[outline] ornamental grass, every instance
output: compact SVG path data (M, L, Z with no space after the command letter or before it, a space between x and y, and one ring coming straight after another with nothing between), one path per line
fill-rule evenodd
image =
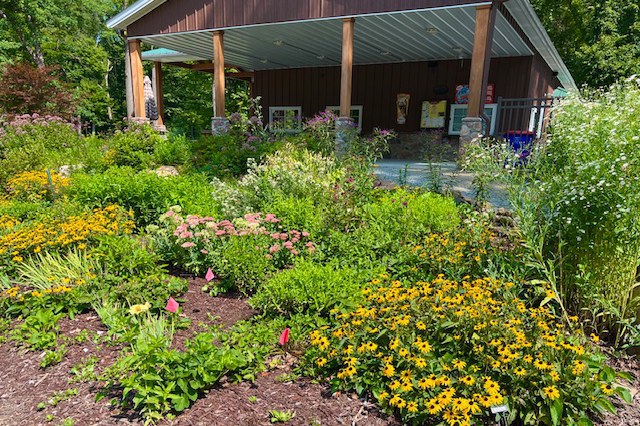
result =
M626 399L626 392L612 384L617 374L603 364L604 359L574 323L566 325L559 321L550 306L535 306L518 297L513 283L489 278L455 281L439 276L432 281L406 285L383 274L362 291L366 302L353 311L333 312L335 325L314 331L310 334L312 347L306 355L315 373L329 378L335 389L355 390L360 394L371 394L385 410L399 415L403 421L414 424L481 425L493 418L491 407L507 406L509 421L519 420L525 424L592 424L587 417L587 411L614 411L609 395L617 393Z

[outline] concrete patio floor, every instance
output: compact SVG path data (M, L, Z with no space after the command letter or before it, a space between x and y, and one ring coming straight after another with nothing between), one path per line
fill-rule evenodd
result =
M402 184L417 187L430 187L432 173L429 163L416 161L402 160L379 160L376 165L375 173L380 179L393 182L398 185ZM460 171L456 162L434 163L434 172L439 169L442 189L460 193L465 199L475 200L475 190L472 184L474 176L472 173ZM494 208L510 208L505 186L493 183L489 188L489 201Z

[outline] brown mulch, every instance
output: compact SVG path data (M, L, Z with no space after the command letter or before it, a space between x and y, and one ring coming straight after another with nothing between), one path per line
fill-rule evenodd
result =
M110 405L108 397L98 402L94 401L100 385L94 381L70 383L72 377L71 368L81 364L93 356L98 357L95 370L98 375L117 360L122 346L105 344L107 330L93 312L76 316L73 320L65 318L60 321L60 336L66 336L67 351L61 363L42 369L39 365L44 352L31 352L18 348L12 341L0 345L0 358L2 362L0 373L0 426L60 425L65 419L73 419L74 426L95 425L142 425L143 421ZM313 384L307 379L299 378L293 383L283 383L277 380L278 375L291 371L288 365L279 370L261 374L254 383L222 384L211 390L172 422L167 420L164 425L270 425L268 410L295 410L296 416L288 425L309 425L314 419L324 425L395 425L394 419L386 419L371 406L349 395L331 395L325 385ZM192 320L189 328L177 330L174 339L174 347L181 348L186 340L213 325L228 327L239 321L251 318L256 312L248 306L247 299L235 294L212 297L200 291L206 280L191 278L187 292L179 298L182 309L181 315ZM56 392L63 392L69 389L77 389L77 394L52 406L51 401ZM80 343L75 338L87 330L88 338ZM44 402L47 407L40 411L36 407ZM256 402L250 402L248 397L256 397Z
M95 314L83 314L76 316L74 320L64 319L60 321L61 335L72 337L78 336L83 329L89 332L89 339L81 344L72 340L67 343L68 351L61 363L45 369L39 368L42 352L28 352L18 348L12 343L6 343L0 346L0 358L2 362L0 373L0 424L4 426L19 425L42 425L47 424L46 414L55 416L53 424L57 424L70 417L76 420L75 424L96 425L109 418L114 414L107 401L95 402L95 383L68 383L71 378L70 369L93 355L98 357L96 368L97 373L115 362L120 348L103 344L95 345L92 338L98 334L105 335L106 329ZM38 403L50 401L55 392L63 392L68 389L78 389L78 394L66 401L61 402L54 407L48 406L44 411L37 411Z
M280 370L262 374L254 383L245 382L238 384L220 386L211 390L205 398L201 398L187 411L170 424L174 426L224 426L229 425L264 426L272 424L269 419L269 410L289 411L295 411L295 417L286 425L349 425L372 426L399 425L396 421L381 414L371 405L361 401L353 395L341 394L332 395L324 385L312 384L308 378L298 378L292 383L282 383L276 379L287 370ZM255 403L249 399L255 397Z
M607 363L617 371L630 373L634 379L631 383L621 380L619 384L629 389L633 398L632 404L628 404L618 397L615 398L613 402L617 410L615 415L607 413L598 419L594 419L594 424L602 426L640 426L640 395L638 392L640 389L640 362L638 359L626 358L617 358L611 357Z
M239 321L250 319L256 312L247 304L247 299L238 293L228 293L213 297L200 291L208 282L202 278L189 278L188 283L188 291L178 299L182 310L181 314L192 321L189 329L177 329L174 335L173 346L178 349L182 349L186 340L192 338L200 332L206 331L210 326L215 325L227 328Z

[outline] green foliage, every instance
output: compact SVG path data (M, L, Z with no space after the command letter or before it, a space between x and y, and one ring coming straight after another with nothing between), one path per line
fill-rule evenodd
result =
M160 215L173 205L181 205L189 214L217 215L219 210L218 205L211 196L212 188L203 175L195 174L171 177L160 177L153 173L147 172L139 172L127 167L113 167L100 174L76 174L67 193L71 199L90 207L103 206L112 203L116 203L134 212L134 218L137 225L143 227L150 224L156 223Z
M141 238L136 238L129 236L103 236L98 239L98 246L91 253L92 259L99 263L106 274L117 276L124 278L132 277L145 276L165 272L162 268L158 266L160 258Z
M127 278L108 275L101 278L92 283L91 294L100 299L109 301L109 304L122 305L132 305L150 303L155 309L163 309L169 296L177 296L183 294L187 289L187 282L182 279L158 273L144 276L135 276Z
M215 336L210 333L204 333L187 342L185 351L181 352L168 348L164 339L151 339L137 344L133 353L119 359L110 372L110 386L117 384L123 388L122 401L126 403L130 400L134 408L138 410L148 423L156 422L168 413L185 411L204 392L212 386L223 376L231 372L238 372L248 368L246 359L239 350L226 347L217 347L213 345Z
M20 116L4 127L0 122L0 184L5 183L8 178L23 171L42 170L49 167L54 168L64 164L60 157L82 143L81 138L70 124L56 118L45 118L26 116Z
M640 72L640 5L637 0L531 0L544 25L578 83L596 87L609 86L619 80Z
M57 337L59 329L58 322L63 315L54 313L52 309L40 309L31 313L20 326L11 331L11 339L18 342L27 348L34 351L53 348L57 347Z
M83 284L102 272L103 268L99 261L88 257L85 251L74 248L63 254L59 253L39 253L21 264L17 269L17 275L21 281L25 283L31 287L42 291L51 289L62 284L69 285Z
M367 274L351 268L337 268L334 264L324 265L319 265L310 261L303 260L296 263L293 269L284 270L269 278L259 289L250 302L253 307L271 316L280 315L289 316L293 314L304 314L327 316L334 308L345 308L352 307L360 301L362 288L367 279Z
M510 187L511 201L520 225L519 230L527 248L527 261L536 268L536 272L551 284L559 295L563 307L571 313L580 315L588 326L607 336L613 345L618 347L638 344L637 321L638 306L637 291L637 267L640 256L640 220L637 207L640 203L640 174L638 154L640 127L636 118L640 112L640 80L633 78L623 84L614 86L607 92L585 93L585 100L573 97L565 101L555 112L548 144L538 146L526 167L504 169L504 164L513 164L513 155L505 147L490 143L472 149L469 155L471 163L504 179Z
M269 410L269 416L271 423L285 423L290 421L296 416L296 412L293 410L280 411L278 410Z
M116 132L115 135L108 139L108 148L104 156L103 162L108 166L128 166L140 170L149 169L153 164L153 156L156 145L162 142L161 136L148 124L142 125L133 123L129 123L129 127L123 131Z
M170 134L167 138L157 141L154 147L154 163L161 165L182 165L188 162L192 157L190 144L184 135Z

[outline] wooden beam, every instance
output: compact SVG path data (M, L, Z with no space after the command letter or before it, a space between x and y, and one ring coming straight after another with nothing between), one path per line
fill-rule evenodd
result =
M162 127L164 124L164 105L163 82L163 71L161 62L155 62L153 70L153 82L155 93L158 116L157 125Z
M131 75L134 104L134 117L139 118L146 118L144 94L144 74L142 61L141 42L138 40L128 40L129 47L131 70Z
M224 49L224 31L214 31L213 37L214 51L214 100L215 98L214 113L214 117L226 117L225 102L225 72Z
M468 117L480 117L483 115L486 95L493 37L497 7L493 5L484 5L476 7L476 17L474 41L474 45L471 64L471 69L469 85L469 94Z
M340 117L351 117L351 111L352 84L353 64L353 47L355 20L354 18L345 18L343 21L342 57L342 70L341 77L340 100Z

